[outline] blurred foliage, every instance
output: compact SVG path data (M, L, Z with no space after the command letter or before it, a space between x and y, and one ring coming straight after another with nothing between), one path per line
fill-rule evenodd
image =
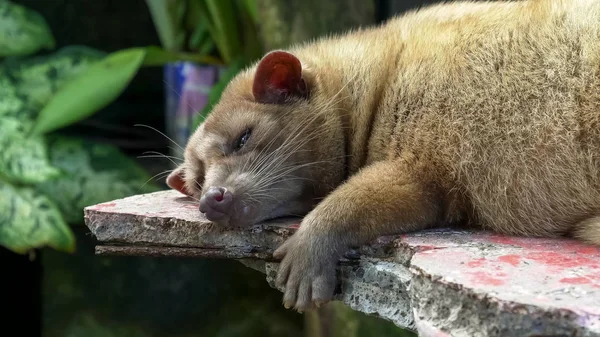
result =
M194 120L193 128L197 127L206 117L220 98L223 91L231 79L246 67L255 62L261 57L264 51L258 32L257 2L253 0L173 0L169 1L159 0L145 0L150 12L163 47L168 50L179 52L184 51L195 52L202 56L214 58L228 68L217 84L212 87L209 93L209 100L204 109L198 113Z
M211 62L211 59L194 54L170 52L155 46L130 48L108 54L85 46L68 46L54 51L54 38L46 22L38 13L10 1L0 0L0 58L0 105L0 180L2 192L0 199L0 245L18 253L25 253L31 249L48 246L62 251L71 252L76 248L70 225L81 224L83 220L83 207L144 192L156 191L160 187L149 183L150 176L131 159L124 155L118 148L61 135L61 129L88 117L118 98L142 66L159 66L165 63L180 60L190 60L198 62ZM37 53L45 49L52 50L44 54Z
M55 51L51 54L25 57L9 57L2 64L3 77L12 83L15 90L15 94L37 114L57 92L64 84L86 69L95 62L105 57L106 53L84 46L68 46ZM32 115L30 117L34 118L36 116Z
M355 0L333 1L311 0L255 0L261 17L259 33L264 45L267 50L286 48L292 45L320 38L320 36L342 34L349 30L374 24L376 20L375 10L377 1L371 0Z
M32 187L18 187L0 180L0 228L0 244L9 247L14 251L20 253L25 253L33 246L48 246L59 249L72 251L74 247L74 241L73 236L61 215L47 195L39 193Z
M67 222L73 224L81 222L84 216L83 209L87 206L123 197L138 194L141 190L145 192L158 190L155 186L144 187L149 179L148 173L140 167L115 147L103 144L98 144L82 139L54 135L48 137L47 144L49 148L50 161L53 166L61 170L60 176L55 179L45 181L37 186L38 190L48 195L53 196L53 200Z
M1 117L0 130L0 148L2 148L0 155L0 172L6 180L17 183L33 184L43 182L49 180L58 176L59 171L49 163L47 155L47 148L43 137L28 137L25 131L28 120L22 122L18 119L10 117Z
M145 0L151 15L162 45L167 51L182 52L186 51L213 57L225 66L242 59L249 63L259 58L263 52L262 44L258 36L256 0L230 0L226 1L214 0Z
M16 55L28 55L43 49L51 49L55 47L55 41L44 18L37 13L26 8L5 0L0 0L0 57Z
M133 49L113 53L92 64L85 69L84 76L75 76L61 86L61 90L54 94L45 105L38 115L33 131L35 135L47 133L69 125L87 117L105 106L119 96L134 76L144 60L145 54L143 49Z

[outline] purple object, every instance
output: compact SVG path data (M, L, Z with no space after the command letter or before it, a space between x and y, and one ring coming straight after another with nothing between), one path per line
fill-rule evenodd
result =
M205 107L208 102L208 96L211 89L218 81L225 68L216 66L197 64L190 62L178 62L165 65L164 70L164 75L166 104L165 109L167 135L183 148L193 131L192 129L195 116ZM171 155L183 158L183 152L178 146L172 146Z

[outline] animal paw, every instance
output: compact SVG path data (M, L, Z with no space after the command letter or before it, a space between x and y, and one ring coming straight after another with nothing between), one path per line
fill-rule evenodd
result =
M274 253L274 257L281 260L276 280L277 287L284 290L283 303L286 308L293 308L300 312L313 309L332 300L336 283L335 267L339 258L338 250L331 244L331 240L327 239L322 236L312 235L310 231L301 229L284 242Z

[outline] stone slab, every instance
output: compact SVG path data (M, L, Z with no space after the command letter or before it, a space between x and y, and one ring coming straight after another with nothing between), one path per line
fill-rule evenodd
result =
M600 336L600 248L565 239L544 239L509 237L485 232L472 232L441 229L380 238L370 244L348 251L337 270L339 282L335 297L354 309L390 320L401 327L417 330L423 336ZM267 280L272 286L278 264L270 254L295 231L300 219L282 219L243 229L217 227L202 217L194 200L184 197L176 191L163 191L126 198L91 206L85 209L86 224L99 242L97 254L167 256L237 259L254 268L265 272Z

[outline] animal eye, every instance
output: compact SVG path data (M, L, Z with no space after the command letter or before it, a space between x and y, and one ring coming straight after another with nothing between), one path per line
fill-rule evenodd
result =
M237 151L241 149L247 142L251 134L251 129L246 129L238 139L236 142L234 146L234 151Z

